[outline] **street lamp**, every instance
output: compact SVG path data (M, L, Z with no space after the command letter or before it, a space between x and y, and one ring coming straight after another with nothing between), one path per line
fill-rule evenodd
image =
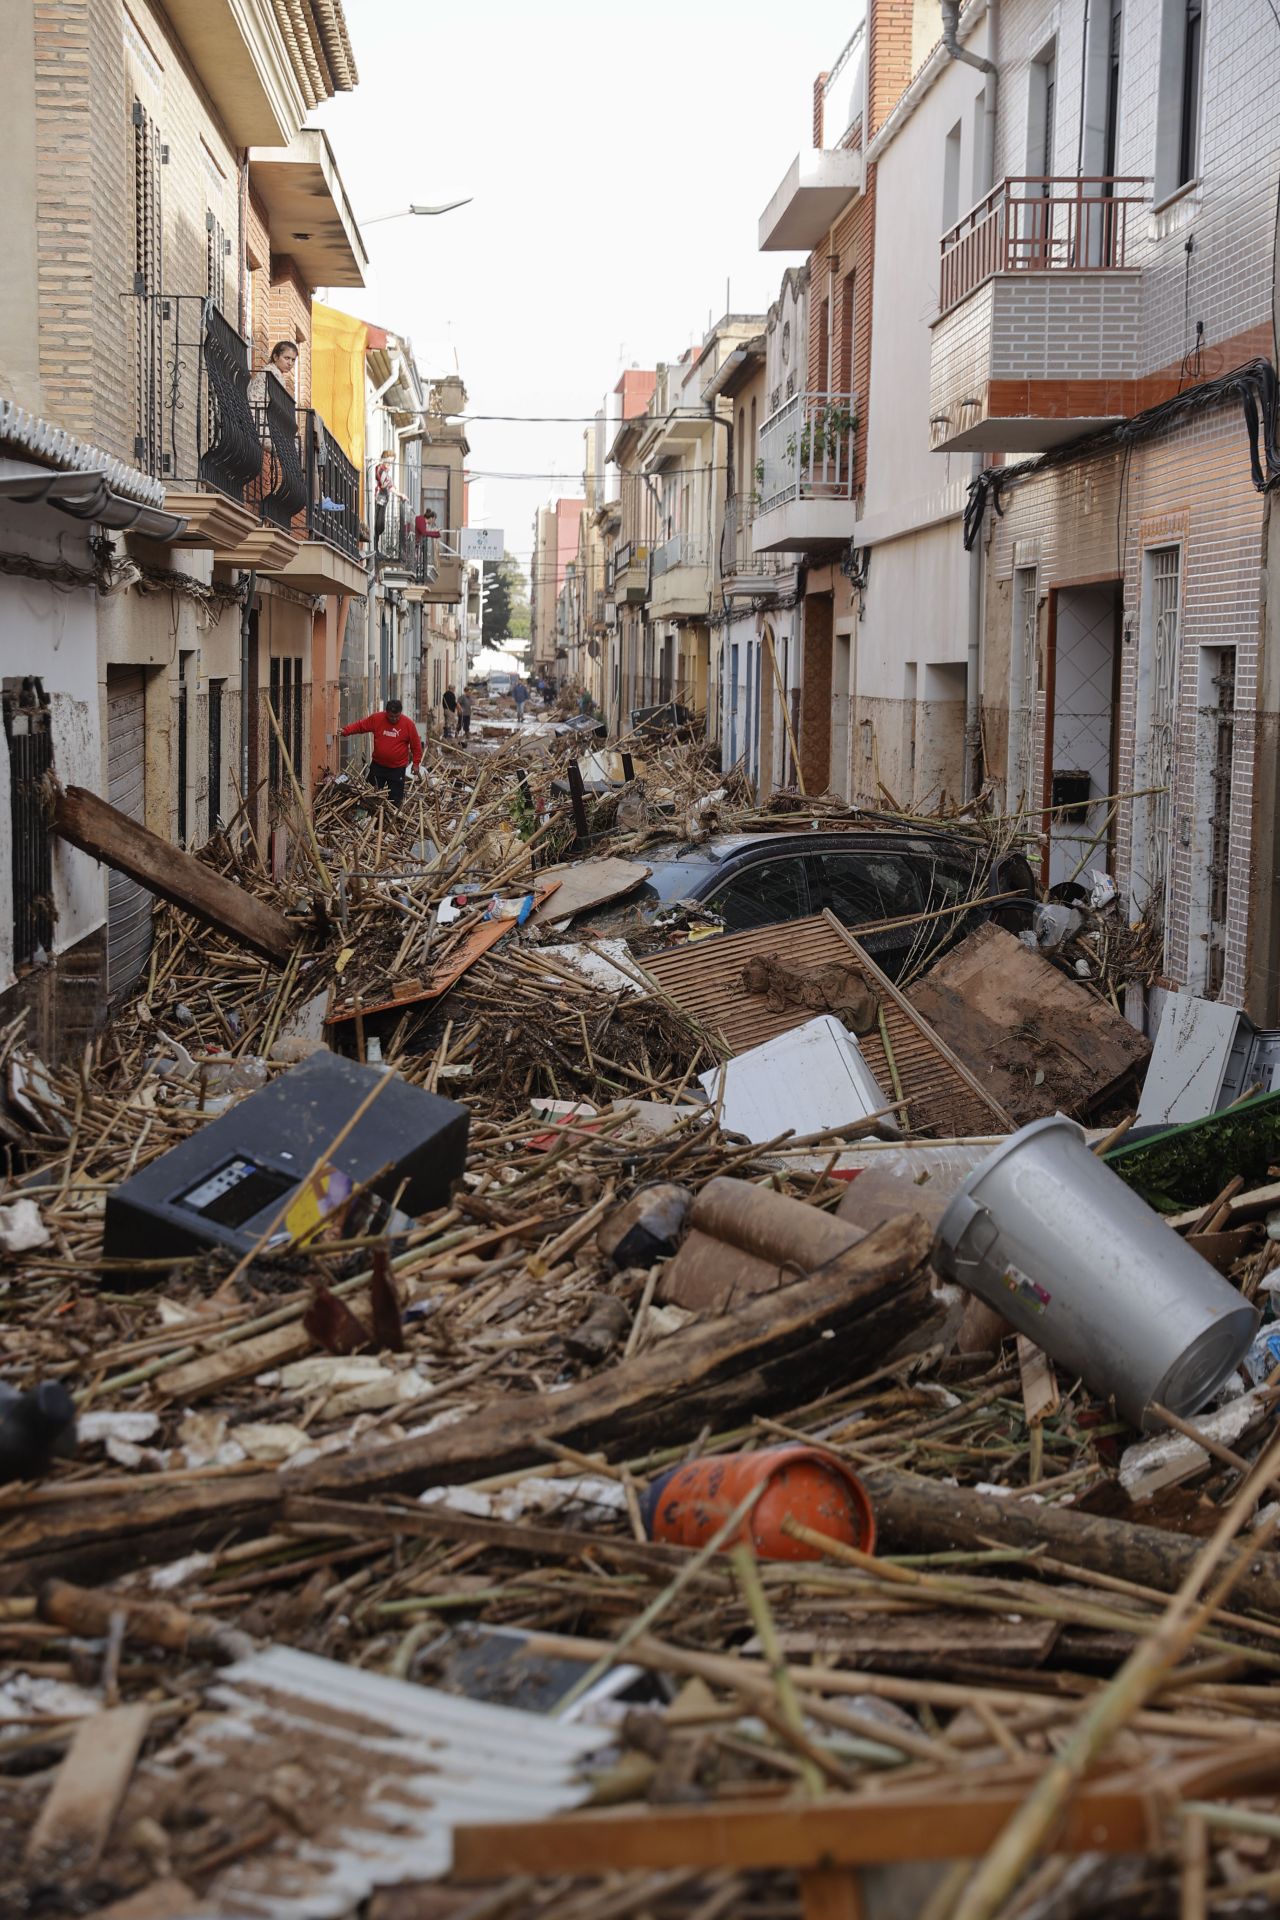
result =
M437 205L421 205L411 203L408 207L383 215L357 221L358 226L363 227L405 217L435 217L471 203L473 196Z

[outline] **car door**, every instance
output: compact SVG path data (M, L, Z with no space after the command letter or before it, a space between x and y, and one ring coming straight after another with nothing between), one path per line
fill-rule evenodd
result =
M705 896L706 904L724 917L727 932L736 932L801 918L816 910L811 902L804 855L798 852L786 854L780 852L742 866Z
M922 913L925 907L921 869L903 852L888 848L865 847L810 856L821 872L821 905L829 908L851 932L871 922ZM908 926L858 936L868 953L891 978L897 978L905 966L920 928Z

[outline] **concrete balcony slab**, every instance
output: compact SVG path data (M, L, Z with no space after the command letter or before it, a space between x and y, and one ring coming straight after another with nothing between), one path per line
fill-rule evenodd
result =
M818 245L851 201L864 187L865 169L862 151L854 149L810 150L797 156L758 221L758 244L760 251L809 251Z

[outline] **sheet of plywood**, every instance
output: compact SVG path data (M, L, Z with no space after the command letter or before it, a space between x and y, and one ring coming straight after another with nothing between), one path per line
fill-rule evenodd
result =
M1149 1042L1104 1000L1072 980L1014 936L988 922L943 957L908 990L910 1001L1019 1126L1056 1111L1082 1118L1097 1108L1150 1054Z
M650 876L651 868L640 863L611 857L581 861L571 865L541 870L537 876L540 886L552 881L559 882L555 898L536 910L532 918L539 923L558 922L632 892Z

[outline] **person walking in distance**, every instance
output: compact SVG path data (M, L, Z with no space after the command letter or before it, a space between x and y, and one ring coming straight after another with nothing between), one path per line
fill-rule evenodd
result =
M383 709L342 728L343 737L367 732L373 736L370 776L374 787L387 790L396 806L402 802L410 761L415 773L420 769L423 749L421 739L414 724L403 712L402 703L397 699L389 699Z
M523 719L524 706L528 696L529 690L521 678L517 678L513 690L513 696L516 708L517 722L521 723Z
M465 688L457 695L457 709L458 723L461 737L465 740L469 739L472 714L472 704Z
M447 685L441 699L443 714L443 730L445 739L451 737L457 724L458 704L452 685Z

